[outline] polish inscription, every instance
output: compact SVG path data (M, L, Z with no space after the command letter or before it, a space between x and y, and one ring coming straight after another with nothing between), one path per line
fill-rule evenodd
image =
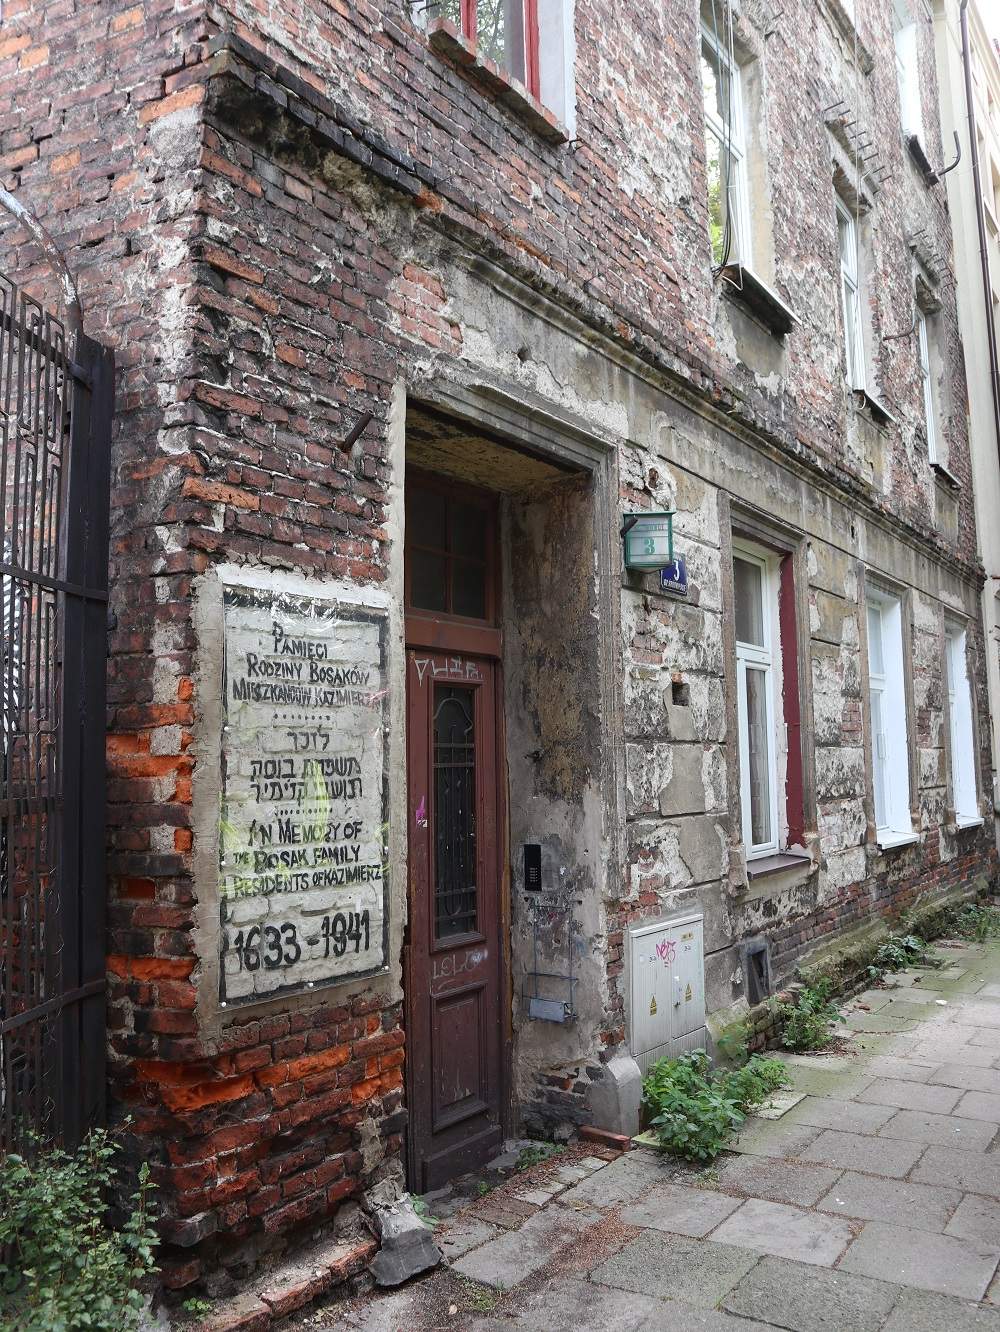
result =
M225 689L219 864L221 930L220 997L225 1002L248 1002L281 992L355 978L385 966L385 704L384 619L379 613L325 599L228 584L224 590Z

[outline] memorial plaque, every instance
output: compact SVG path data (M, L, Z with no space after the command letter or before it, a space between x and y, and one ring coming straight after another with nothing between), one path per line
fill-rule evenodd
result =
M220 998L227 1003L248 1002L295 990L361 977L383 969L386 963L385 869L386 797L385 615L330 599L227 584L223 601L225 654L219 883L221 924Z

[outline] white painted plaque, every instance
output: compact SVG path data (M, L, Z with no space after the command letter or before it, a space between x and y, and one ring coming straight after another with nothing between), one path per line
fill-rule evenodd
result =
M386 961L385 617L378 612L334 600L229 584L224 589L224 691L219 869L221 928L220 997L225 1002L246 1002L293 990L361 977L384 968Z

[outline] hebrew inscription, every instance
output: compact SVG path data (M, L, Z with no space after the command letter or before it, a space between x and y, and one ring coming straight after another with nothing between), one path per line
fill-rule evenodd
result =
M224 588L224 705L219 866L221 929L220 998L226 1002L249 1002L282 992L360 977L385 967L386 935L385 902L385 621L381 614L334 601L230 584Z

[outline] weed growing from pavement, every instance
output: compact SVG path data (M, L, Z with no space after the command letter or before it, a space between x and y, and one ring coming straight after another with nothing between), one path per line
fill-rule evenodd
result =
M468 1311L488 1313L498 1304L503 1295L503 1291L492 1287L482 1285L468 1278L457 1276L456 1280L460 1288L463 1301Z
M542 1163L557 1155L562 1153L566 1150L562 1145L544 1142L540 1142L524 1148L520 1152L514 1167L516 1172L522 1172Z
M707 1161L714 1159L745 1120L747 1114L777 1089L790 1083L788 1072L781 1061L755 1055L740 1069L713 1069L705 1050L694 1050L672 1059L662 1059L652 1065L643 1083L643 1100L651 1130L656 1134L661 1150L692 1160Z
M776 1014L782 1026L781 1041L785 1048L795 1051L808 1051L824 1049L833 1039L831 1023L845 1021L831 998L832 982L822 979L813 986L806 986L797 997L795 1003L782 1002L777 1005Z

